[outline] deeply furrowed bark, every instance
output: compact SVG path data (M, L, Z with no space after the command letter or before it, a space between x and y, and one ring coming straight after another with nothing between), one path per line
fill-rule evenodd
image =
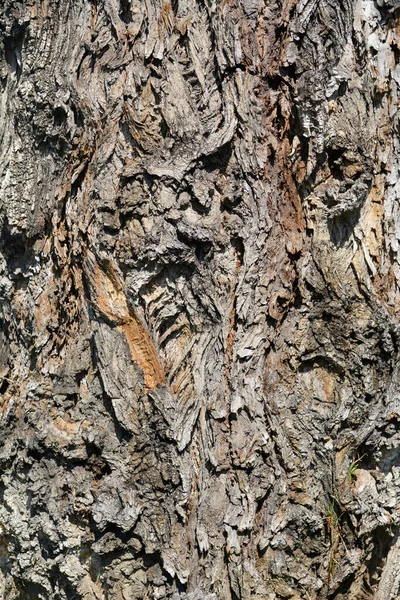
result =
M398 368L400 300L400 152L398 114L400 75L400 13L395 0L47 0L3 0L0 9L0 196L0 597L8 600L269 599L394 600L400 596L400 373Z

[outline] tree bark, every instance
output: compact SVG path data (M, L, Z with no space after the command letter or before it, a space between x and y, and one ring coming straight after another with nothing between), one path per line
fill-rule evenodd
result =
M1 178L0 239L0 597L9 600L221 600L395 599L400 597L400 375L398 358L400 335L400 150L398 108L400 77L400 11L395 0L3 0L0 9Z

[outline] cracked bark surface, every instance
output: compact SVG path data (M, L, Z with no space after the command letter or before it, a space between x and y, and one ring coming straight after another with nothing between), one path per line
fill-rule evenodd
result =
M141 599L206 600L318 600L394 600L400 596L400 373L399 369L400 267L400 152L398 106L400 79L400 11L395 0L80 0L3 0L0 9L0 228L0 597L9 600L137 600Z

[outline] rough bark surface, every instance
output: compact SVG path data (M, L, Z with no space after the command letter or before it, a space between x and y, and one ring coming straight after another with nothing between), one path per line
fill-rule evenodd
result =
M400 76L400 17L395 0L2 0L0 10L0 297L0 568L0 598L10 600L129 600L170 598L176 600L316 600L393 600L400 597L400 345L400 149L398 111Z

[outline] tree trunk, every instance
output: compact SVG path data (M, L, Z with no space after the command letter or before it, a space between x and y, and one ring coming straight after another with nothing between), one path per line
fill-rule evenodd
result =
M226 600L396 599L400 597L400 371L397 363L400 344L400 134L398 115L400 76L400 18L397 0L3 0L0 9L1 62L0 357L0 598L7 600Z

